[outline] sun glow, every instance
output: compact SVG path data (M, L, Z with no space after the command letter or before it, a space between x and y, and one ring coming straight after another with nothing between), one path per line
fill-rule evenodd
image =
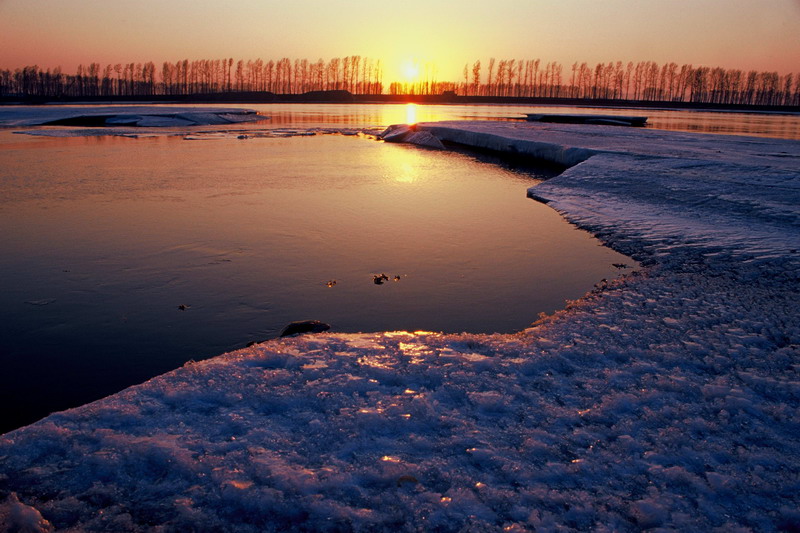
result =
M405 109L406 113L405 114L406 124L411 125L416 124L417 120L417 108L416 104L412 103L407 103Z
M419 80L420 72L420 65L416 61L410 60L405 61L401 68L401 72L403 79L406 83L413 83Z

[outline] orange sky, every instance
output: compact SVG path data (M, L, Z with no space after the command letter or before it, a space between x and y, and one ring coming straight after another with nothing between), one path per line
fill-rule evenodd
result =
M464 64L489 58L559 61L566 67L575 62L651 61L800 73L800 0L406 0L397 3L378 0L135 0L0 0L0 69L36 64L43 68L62 66L65 72L74 72L78 64L134 62L232 57L236 59L323 58L357 55L384 60L385 82L402 77L402 64L412 61L436 65L436 79L459 81Z

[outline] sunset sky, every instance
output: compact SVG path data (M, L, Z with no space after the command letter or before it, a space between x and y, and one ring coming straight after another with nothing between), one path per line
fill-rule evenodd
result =
M121 2L105 0L0 0L0 69L36 64L43 68L61 66L65 72L74 73L78 64L154 61L157 65L166 60L231 58L237 59L324 58L358 55L384 61L385 79L400 79L406 62L436 65L438 80L459 80L464 64L487 59L537 59L560 62L566 67L574 62L649 61L775 71L781 73L800 72L800 0L405 0L401 2L350 0L235 0L142 0Z

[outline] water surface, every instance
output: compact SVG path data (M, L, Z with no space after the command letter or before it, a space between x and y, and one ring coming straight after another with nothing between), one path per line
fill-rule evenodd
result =
M526 198L526 188L551 175L546 169L520 171L463 154L381 143L366 137L319 135L306 137L237 139L237 135L208 135L205 140L187 140L177 135L134 139L118 137L32 137L1 131L0 248L0 362L4 369L0 382L3 430L28 422L55 410L84 403L176 367L191 359L205 358L276 336L289 320L317 319L331 324L334 331L425 330L452 332L513 332L528 326L540 312L551 312L588 291L598 280L619 274L613 263L633 263L565 222L554 210ZM372 280L384 272L390 280L379 285Z
M670 109L644 109L626 108L508 105L425 105L391 104L260 104L246 106L271 117L270 125L317 125L321 124L358 127L384 127L391 124L451 120L517 119L531 113L591 114L647 116L648 120L646 128L712 134L726 134L769 137L800 140L800 113L769 113L714 111Z

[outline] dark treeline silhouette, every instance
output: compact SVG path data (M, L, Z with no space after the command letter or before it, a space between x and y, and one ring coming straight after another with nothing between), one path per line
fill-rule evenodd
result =
M436 94L446 91L452 91L467 96L575 99L594 100L650 101L769 106L800 106L800 75L740 70L688 65L679 66L673 62L660 65L653 61L597 63L593 68L586 63L574 63L566 73L559 62L543 63L539 60L497 60L490 58L485 68L480 60L464 65L462 82L438 82L428 76L412 85L394 83L390 85L390 93L399 94L403 91L414 94Z
M573 63L567 72L559 62L543 63L539 60L490 59L484 64L479 60L464 66L462 81L439 81L434 65L427 64L417 80L406 82L393 81L385 85L381 61L359 56L316 60L282 58L277 61L223 59L165 62L159 68L152 62L108 65L104 67L97 63L79 65L75 74L64 74L60 68L44 70L35 65L13 70L0 70L0 94L7 97L40 98L181 96L265 92L290 95L318 91L346 91L358 95L435 95L447 93L465 96L506 98L510 97L691 103L727 105L800 106L800 75L676 64L672 62L661 65L653 61L597 63L593 68L586 63Z
M27 97L111 97L173 95L194 95L239 92L268 92L282 94L299 94L314 91L347 91L358 94L379 94L383 92L381 62L359 56L349 56L344 58L333 58L326 62L322 59L315 61L284 58L277 61L223 59L165 62L158 69L153 62L107 65L103 67L98 63L79 65L75 74L64 74L60 67L43 71L36 65L14 70L0 70L0 94Z

